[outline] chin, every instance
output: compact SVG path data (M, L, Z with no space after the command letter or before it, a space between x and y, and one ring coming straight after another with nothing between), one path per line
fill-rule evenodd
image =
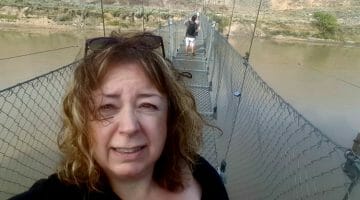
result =
M114 176L120 179L133 179L140 178L149 174L150 172L151 174L153 170L151 167L139 166L135 164L128 165L119 167L117 167L111 171L112 176Z

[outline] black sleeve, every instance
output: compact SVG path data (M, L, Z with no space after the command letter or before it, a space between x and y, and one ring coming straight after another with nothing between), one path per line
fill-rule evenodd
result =
M12 197L8 200L60 200L67 199L65 200L74 199L82 199L82 195L81 194L80 189L73 185L68 185L60 181L54 173L53 175L52 175L48 178L39 180L33 184L30 189L22 193Z
M200 157L195 165L193 173L194 178L198 181L201 186L202 190L202 200L228 200L229 198L225 187L221 178L217 172L204 158Z

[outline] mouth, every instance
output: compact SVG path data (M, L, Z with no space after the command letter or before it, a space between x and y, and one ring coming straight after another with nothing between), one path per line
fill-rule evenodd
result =
M126 154L136 153L140 151L146 147L147 146L143 145L141 146L131 147L127 147L111 148L115 151L119 153Z

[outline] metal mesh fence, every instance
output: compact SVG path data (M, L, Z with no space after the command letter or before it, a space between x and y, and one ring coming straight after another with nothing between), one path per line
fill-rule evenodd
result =
M7 89L0 92L0 199L5 199L13 195L29 188L33 182L54 172L57 163L60 157L56 143L57 136L61 129L62 125L60 121L60 106L66 86L72 74L73 66L77 63L74 63L39 77Z
M208 56L209 76L212 87L211 100L215 111L216 125L223 130L223 136L217 139L216 143L218 162L225 160L227 164L225 174L225 182L231 199L341 199L350 198L349 188L352 183L343 171L344 164L347 160L344 156L345 148L338 145L308 121L290 105L274 92L257 74L241 55L234 50L223 36L216 32L212 32L210 25L205 31L209 38L209 42L213 47L207 52ZM202 19L203 24L210 24L210 22L204 23L207 19ZM356 199L354 193L352 198Z
M205 127L204 134L204 147L200 153L216 167L223 159L227 162L225 183L231 199L341 199L348 193L351 182L341 169L345 161L344 150L315 127L288 104L265 83L248 64L211 25L208 19L201 18L201 35L197 42L202 42L202 54L198 57L191 59L183 57L181 53L184 34L184 25L180 22L171 22L170 26L159 29L157 33L163 36L168 58L173 61L179 70L192 72L194 80L184 80L196 98L198 109L211 124L215 124L223 131L222 135L215 128ZM60 106L65 89L76 62L62 68L0 92L0 199L4 199L27 189L38 179L53 173L60 156L57 149L56 138L62 127L60 119Z

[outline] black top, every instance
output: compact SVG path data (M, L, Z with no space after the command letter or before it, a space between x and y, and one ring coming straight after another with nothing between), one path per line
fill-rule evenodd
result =
M61 182L55 173L46 179L42 179L38 181L27 191L11 198L8 200L78 200L121 200L110 188L106 188L103 192L89 191L85 189L80 188L75 185L71 185ZM203 158L200 156L194 168L193 175L200 185L202 189L202 195L201 200L229 200L226 190L220 177L215 169Z
M187 28L186 33L186 35L184 36L194 38L196 37L198 33L197 34L198 24L194 21L190 20L185 23L185 24Z

